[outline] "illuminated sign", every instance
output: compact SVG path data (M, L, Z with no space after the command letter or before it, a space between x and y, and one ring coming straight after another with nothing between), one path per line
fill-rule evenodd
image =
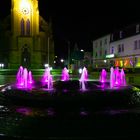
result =
M105 56L107 57L105 58L112 58L116 56L114 54L110 54Z

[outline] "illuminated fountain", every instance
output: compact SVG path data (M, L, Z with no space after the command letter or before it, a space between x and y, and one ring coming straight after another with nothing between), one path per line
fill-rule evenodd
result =
M116 69L114 71L115 80L115 84L116 86L120 86L120 75L119 68L117 66Z
M22 134L22 138L29 134L29 129L33 132L31 136L36 132L38 126L34 129L36 125L32 125L33 123L37 124L41 124L38 130L41 128L45 128L50 129L50 127L44 127L49 122L44 122L44 120L53 120L58 119L59 124L68 117L68 120L73 117L77 119L78 118L83 120L91 118L99 118L108 117L106 113L110 112L113 113L120 112L120 109L127 112L130 107L130 111L128 115L133 112L132 107L140 105L140 89L132 86L126 86L125 75L123 69L119 70L112 67L110 70L110 82L106 81L107 73L103 69L100 77L102 81L101 83L99 80L93 81L88 79L88 70L84 67L81 74L80 78L76 80L69 80L63 81L59 79L53 82L51 73L49 68L46 68L43 76L41 81L33 81L32 75L31 71L28 72L26 68L20 67L17 76L17 84L12 84L8 84L1 88L0 93L0 97L1 107L5 106L6 109L0 109L4 119L2 121L6 123L4 116L8 117L8 125L11 129L9 135L13 134L13 121L14 119L15 129L21 128L18 134ZM22 120L26 120L27 124L24 125L30 128L23 133L23 125ZM29 82L30 84L34 83L33 88L28 90ZM118 86L117 82L119 83L119 88L113 88ZM53 126L51 130L52 131L51 135L53 135ZM120 118L120 114L118 115L114 116ZM25 87L23 88L17 88L17 85L20 87ZM39 139L43 133L41 131ZM63 125L65 130L65 123L61 125ZM127 114L122 113L123 116ZM100 114L104 116L99 117ZM7 135L7 128L5 131ZM102 88L103 83L105 85ZM115 76L120 76L119 78ZM78 86L80 82L80 87ZM29 127L29 125L34 127ZM136 111L140 108L136 109ZM62 121L60 119L62 117ZM14 131L15 133L18 131ZM43 137L44 140L44 134Z
M29 71L28 78L28 82L29 84L33 84L33 80L32 73L33 72Z
M114 69L115 68L111 67L110 72L110 83L107 79L107 73L104 68L101 73L100 80L88 80L88 71L85 66L82 70L82 71L81 75L79 79L69 79L68 73L66 68L64 68L61 76L65 79L61 80L57 80L53 81L53 78L51 74L50 69L49 67L46 68L44 73L40 80L38 81L33 81L32 75L31 71L29 71L21 66L17 74L17 83L12 84L8 84L1 88L1 94L3 95L10 100L17 104L23 105L26 104L33 106L34 104L35 106L40 105L44 106L46 105L50 105L58 107L58 106L62 107L68 105L70 108L72 105L75 107L80 105L89 106L94 104L95 106L99 105L100 106L106 104L108 107L108 104L117 104L124 101L125 104L126 98L131 99L129 98L127 94L131 94L135 92L137 92L132 86L126 85L125 76L123 69L119 70L118 68ZM64 74L68 75L66 76L62 76ZM124 97L125 95L127 97L125 98ZM84 94L80 94L83 93L84 91Z
M48 90L53 89L53 80L52 76L50 72L50 68L48 66L45 70L42 80L42 83L44 87L48 86L47 87Z
M23 68L21 65L18 71L16 79L17 79L17 87L20 88L26 88L27 89L32 88L33 80L31 71L28 72L27 68Z
M105 69L102 69L100 76L99 80L100 78L100 82L104 83L105 82L107 81L107 73Z
M23 67L21 65L20 67L17 74L16 78L17 82L17 86L23 86L24 82L23 84Z
M118 67L115 68L115 69L112 67L111 66L110 73L110 88L118 87L125 86L126 86L126 82L124 70L122 68L120 72Z
M110 88L113 88L115 84L115 80L114 69L112 66L110 69Z
M86 68L84 67L82 71L82 73L80 79L79 78L80 84L80 89L84 91L85 89L86 91L86 86L85 86L88 79L88 73Z
M123 69L121 69L120 76L120 83L122 86L126 86L126 81L125 74Z
M65 67L62 72L61 79L63 81L68 81L69 80L69 76L68 69Z

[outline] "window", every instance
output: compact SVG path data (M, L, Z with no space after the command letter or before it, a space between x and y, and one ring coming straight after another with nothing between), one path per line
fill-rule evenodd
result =
M100 42L100 46L102 46L102 39Z
M95 47L97 48L98 44L96 41Z
M135 56L134 63L136 64L138 60L137 56L136 58Z
M30 33L30 21L29 18L26 22L26 35L28 35L29 37Z
M113 41L114 37L112 33L111 36L111 41Z
M102 56L102 50L100 50L100 56Z
M120 38L124 37L123 36L123 32L121 30L120 32Z
M107 54L107 50L105 50L105 56Z
M134 42L134 50L137 50L137 45L138 47L137 41L136 39Z
M119 44L118 47L118 53L124 52L124 44Z
M139 24L137 24L136 27L136 33L139 33Z
M122 49L121 49L123 53L124 51L124 44L122 44Z
M22 17L21 22L21 35L25 35L25 31L24 24L24 19Z
M104 44L107 45L107 37L104 41Z
M111 51L112 55L114 52L114 47L112 46Z
M140 48L140 39L139 41L139 50Z
M121 45L119 43L118 48L118 53L122 52L121 51Z
M140 40L135 40L134 43L134 50L140 49Z

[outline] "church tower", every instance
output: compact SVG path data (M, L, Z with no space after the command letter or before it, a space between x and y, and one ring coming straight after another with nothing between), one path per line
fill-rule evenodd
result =
M48 23L39 15L38 0L11 0L11 32L10 43L9 62L9 67L12 68L16 68L20 66L21 65L28 68L42 68L45 62L46 64L48 59L48 53L51 60L52 59L54 54L54 49L52 37L50 38L51 35L48 33L50 29ZM48 45L48 40L50 44ZM46 52L49 50L51 52ZM40 28L43 27L45 28ZM52 42L49 41L51 40ZM50 47L49 49L47 48Z

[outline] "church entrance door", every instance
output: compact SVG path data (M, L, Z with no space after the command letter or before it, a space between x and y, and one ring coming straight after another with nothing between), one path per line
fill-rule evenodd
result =
M21 62L22 66L26 68L30 68L30 64L31 66L30 61L30 53L28 49L29 48L24 48L22 52L21 58Z

